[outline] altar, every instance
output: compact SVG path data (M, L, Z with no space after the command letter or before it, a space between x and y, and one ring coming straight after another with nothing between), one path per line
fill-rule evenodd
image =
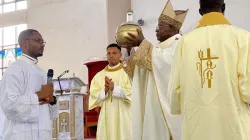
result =
M59 108L59 116L57 120L53 121L53 140L83 140L84 138L84 110L83 106L84 98L84 93L87 92L87 85L82 82L79 78L74 77L72 78L66 78L60 79L60 84L58 80L59 79L53 80L55 93L54 93L57 97Z

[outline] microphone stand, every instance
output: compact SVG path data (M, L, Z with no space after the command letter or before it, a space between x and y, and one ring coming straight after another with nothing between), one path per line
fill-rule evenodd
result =
M58 80L61 93L61 96L63 94L62 87L61 88L60 78L65 74L69 72L69 70L64 71L59 77L58 75Z
M60 77L58 77L59 87L60 85L60 92L62 96L63 93L62 88L60 82Z

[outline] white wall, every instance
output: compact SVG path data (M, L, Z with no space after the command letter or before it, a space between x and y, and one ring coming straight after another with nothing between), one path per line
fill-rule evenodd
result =
M14 25L23 23L27 23L28 27L36 29L41 33L47 43L43 57L39 59L38 65L46 71L50 68L54 69L55 76L59 76L64 71L68 69L71 70L69 74L65 75L65 77L71 77L75 72L75 76L81 78L85 82L87 82L87 68L83 64L83 60L94 57L103 57L106 53L107 40L106 1L104 0L28 0L28 9L26 10L18 11L10 13L0 14L0 27Z
M162 10L165 5L165 0L131 0L132 8L132 9L134 12L134 21L136 21L141 18L143 19L145 24L142 27L145 38L146 38L154 44L157 42L156 39L155 28L156 30L158 16L159 16Z
M137 21L140 17L141 18L145 21L145 25L142 27L143 29L144 36L155 45L157 42L155 35L155 27L157 26L158 18L161 12L165 5L168 0L131 0L133 10L135 11L135 16ZM248 18L248 13L250 13L250 9L246 6L250 5L250 1L248 0L225 0L226 6L226 10L225 15L228 19L233 25L238 26L247 30L250 31L250 18ZM174 9L179 10L184 10L189 9L189 13L188 14L181 30L184 33L191 31L196 25L201 17L198 12L199 6L199 0L171 0L172 3L174 7Z
M53 68L55 72L55 76L57 76L65 70L69 69L71 72L64 77L71 77L74 73L85 82L87 82L87 68L83 64L83 60L94 57L102 57L106 54L105 49L108 44L115 41L111 38L115 36L115 30L116 26L125 21L125 17L126 11L130 4L130 0L119 0L119 2L112 0L28 0L28 10L24 10L5 14L0 14L0 27L13 25L27 23L29 28L34 28L39 30L42 34L47 43L43 57L39 61L39 66L46 71L50 68ZM168 0L131 0L132 9L135 15L134 20L136 21L140 18L146 21L143 27L142 26L145 37L154 44L156 44L155 29L157 25L157 21L160 14L167 1ZM227 6L226 15L232 24L246 29L250 31L250 18L248 18L248 14L250 11L247 6L250 5L250 0L226 0ZM198 13L199 4L199 0L171 0L175 9L185 9L189 8L189 12L184 23L182 30L184 33L192 30L195 26L200 17Z
M126 15L128 10L131 9L131 0L107 0L107 20L108 38L108 44L117 42L116 41L115 38L117 28L123 23L126 22ZM126 53L126 49L123 49L122 47L122 53L124 54Z
M22 24L27 22L27 10L22 10L18 11L9 13L4 13L0 14L0 27L12 26L13 25Z
M126 15L127 11L131 8L131 0L107 0L107 20L108 38L108 43L112 43L116 42L115 37L116 33L116 29L123 23L126 21Z
M28 9L4 14L0 14L0 27L14 25L23 23L27 23L28 27L36 29L41 33L47 43L45 49L43 58L39 58L39 66L46 71L51 68L54 69L55 76L59 76L64 71L69 69L71 72L64 77L71 77L75 72L75 76L81 78L86 84L88 80L87 73L87 68L83 65L83 61L90 58L97 57L101 58L106 56L106 46L110 43L115 41L115 31L118 26L126 20L126 12L131 6L130 0L28 0Z
M44 53L44 56L40 59L39 64L40 67L47 71L50 68L54 69L55 76L59 76L65 70L69 69L70 73L64 76L67 77L71 77L75 72L75 76L81 78L85 82L87 82L87 68L83 65L83 61L89 58L101 56L105 56L105 50L107 43L107 36L106 9L106 1L104 0L44 0L30 0L28 6L29 7L28 12L27 20L29 28L34 28L39 30L43 36L47 43Z

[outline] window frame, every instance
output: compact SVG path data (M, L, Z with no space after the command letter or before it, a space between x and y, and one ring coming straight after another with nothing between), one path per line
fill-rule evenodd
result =
M13 49L15 49L15 52L17 48L20 48L18 42L17 43L18 35L18 25L26 25L26 30L27 28L27 23L23 23L23 24L12 25L13 28L14 26L15 30L15 42L14 44L4 45L4 28L9 27L10 27L12 26L1 27L2 32L0 32L2 41L0 45L0 51L4 52L2 51ZM2 57L0 60L1 60L0 63L0 76L1 74L0 81L1 79L1 78L4 73L4 69L6 69L9 67L4 67L4 59L2 54L1 58ZM18 56L19 55L15 54L15 60L17 60ZM6 47L12 47L10 46L15 46L11 48L8 48L6 49Z
M15 3L15 11L19 11L17 9L17 3L19 2L26 1L27 3L27 0L16 0L9 2L4 2L4 0L0 0L0 6L2 6L2 9L0 9L1 10L3 11L0 11L0 14L6 13L10 13L8 12L4 12L4 5L9 4ZM14 12L13 10L12 12ZM27 9L27 8L26 7L26 9Z

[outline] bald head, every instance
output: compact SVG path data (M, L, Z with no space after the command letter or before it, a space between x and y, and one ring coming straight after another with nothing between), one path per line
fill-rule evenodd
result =
M23 31L19 34L18 41L18 42L23 53L27 55L36 59L39 57L43 56L44 46L45 48L45 43L42 36L37 30L32 29L28 29Z
M22 42L32 36L34 32L39 32L36 30L32 29L28 29L23 31L19 34L18 40L19 46L22 47Z
M225 9L225 5L224 0L200 0L200 7L199 11L201 15L202 15L212 12L219 12L224 13Z

